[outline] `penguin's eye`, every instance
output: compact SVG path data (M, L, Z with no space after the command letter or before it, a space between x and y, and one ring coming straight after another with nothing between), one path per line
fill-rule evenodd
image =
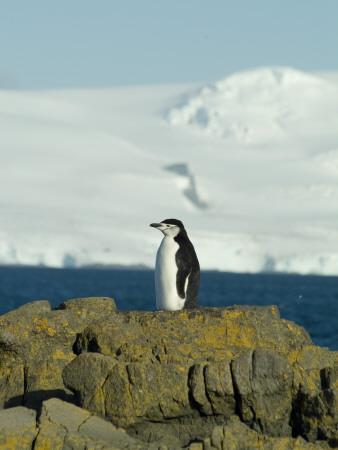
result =
M166 227L170 227L171 226L167 224Z

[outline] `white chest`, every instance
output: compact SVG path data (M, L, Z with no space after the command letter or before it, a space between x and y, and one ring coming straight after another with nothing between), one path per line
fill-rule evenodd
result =
M157 309L171 311L183 309L184 304L184 300L179 297L177 293L176 284L177 267L175 257L179 246L172 237L164 237L158 250L156 258L155 275L156 303Z

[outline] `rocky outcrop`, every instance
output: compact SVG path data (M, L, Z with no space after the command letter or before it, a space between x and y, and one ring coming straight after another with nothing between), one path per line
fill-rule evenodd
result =
M315 443L308 443L305 439L300 436L296 438L291 438L285 437L275 438L262 434L251 429L239 420L238 416L234 416L222 426L216 426L213 430L211 436L207 438L203 441L203 450L218 450L229 449L244 450L261 448L267 450L287 450L291 449L300 450L329 449L330 447L328 443L323 441L318 441Z
M173 312L116 311L113 300L105 298L72 299L52 311L47 301L31 303L0 317L0 399L3 410L0 417L1 433L10 443L15 433L22 439L22 448L48 448L48 442L58 442L58 448L85 448L95 443L95 448L177 448L188 447L192 449L303 448L330 448L338 445L338 353L314 346L306 331L292 322L281 319L277 307L234 306L227 308L203 308ZM110 430L108 434L93 432L102 429ZM21 418L16 425L11 416Z
M0 408L22 405L35 408L45 399L56 397L69 401L74 395L65 388L62 379L62 369L75 358L73 347L77 334L95 320L99 320L116 309L114 301L108 298L87 298L70 300L52 311L49 301L40 301L29 303L0 317Z
M136 440L127 435L124 430L118 429L108 422L92 415L87 411L59 399L54 398L43 402L41 412L37 420L36 411L20 406L0 411L0 448L5 449L32 449L36 450L57 449L80 449L93 448L98 449L147 448L143 444L138 444Z
M7 449L28 449L32 448L33 441L35 440L37 434L36 419L36 412L21 406L17 407L4 410L0 410L0 448Z

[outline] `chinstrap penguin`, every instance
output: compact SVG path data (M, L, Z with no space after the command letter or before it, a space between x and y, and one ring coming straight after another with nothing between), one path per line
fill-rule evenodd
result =
M162 232L164 236L156 255L155 277L156 305L158 310L174 311L186 308L193 308L198 307L198 293L200 281L200 268L198 259L193 246L181 221L174 219L167 219L159 223L153 223L149 226L156 228Z

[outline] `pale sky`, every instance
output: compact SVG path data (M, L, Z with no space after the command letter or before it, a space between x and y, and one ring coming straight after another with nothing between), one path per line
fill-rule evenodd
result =
M338 0L173 0L169 2L158 0L100 0L96 2L87 0L14 0L4 0L0 7L0 87L11 87L23 89L106 87L111 86L213 81L238 71L269 65L291 66L303 71L338 71Z

